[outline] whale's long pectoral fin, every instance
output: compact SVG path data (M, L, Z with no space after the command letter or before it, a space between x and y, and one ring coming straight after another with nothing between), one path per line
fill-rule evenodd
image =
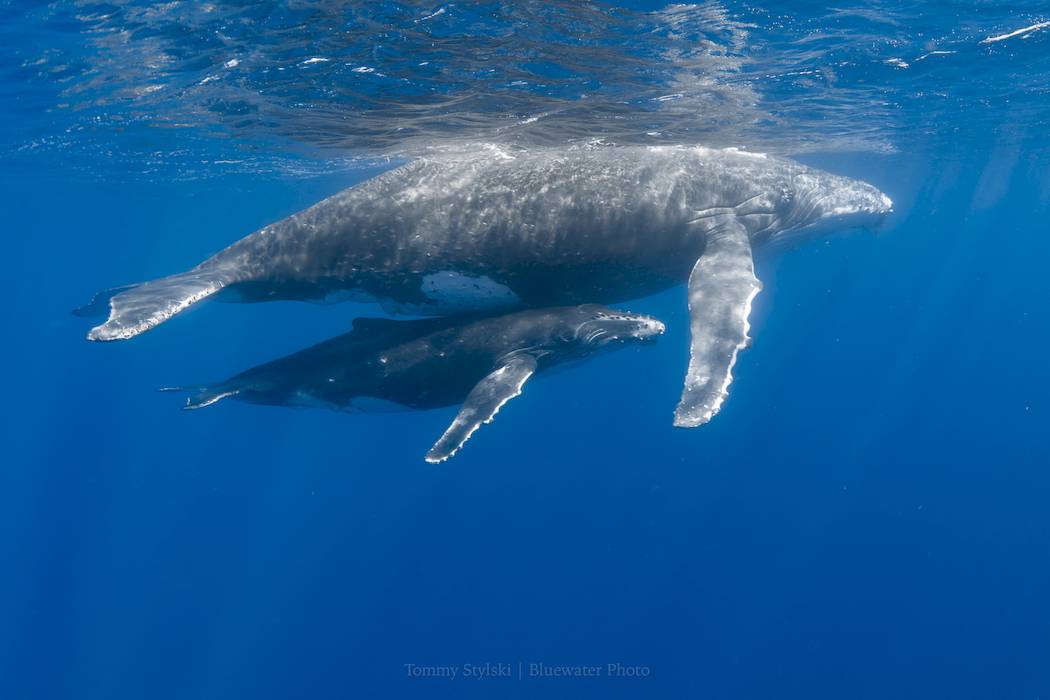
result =
M689 308L691 320L691 356L682 396L675 413L674 425L681 427L695 427L708 422L719 410L727 395L737 354L748 344L749 316L753 299L761 289L761 284L755 275L750 243L747 232L741 224L730 220L709 235L705 251L692 270L688 284Z
M479 382L471 391L453 422L427 454L425 460L431 463L439 463L454 455L481 425L492 421L496 414L505 403L520 394L525 383L536 370L536 359L528 355L517 355L509 359Z

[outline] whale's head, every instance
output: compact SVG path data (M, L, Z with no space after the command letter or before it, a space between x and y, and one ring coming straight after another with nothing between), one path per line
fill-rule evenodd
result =
M774 235L773 239L802 237L810 238L848 230L861 229L871 230L878 227L893 208L893 201L877 188L865 182L823 172L810 170L797 175L785 195L787 199L786 226L781 235Z
M577 308L578 319L574 335L577 340L592 348L598 348L608 345L629 342L652 342L665 331L665 325L657 319L649 316L620 311L596 305L584 305Z

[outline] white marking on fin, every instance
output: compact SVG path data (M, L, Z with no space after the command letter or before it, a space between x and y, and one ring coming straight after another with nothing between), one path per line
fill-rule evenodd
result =
M184 407L185 410L194 410L210 406L226 398L236 396L239 392L239 390L230 390L232 391L223 392L209 397L203 401L195 403L192 397L188 398L185 406Z
M537 364L535 358L528 355L517 355L481 380L470 393L453 422L425 456L427 463L440 463L453 456L481 425L491 422L502 407L511 399L521 394L524 384L535 371Z
M756 287L749 294L741 311L743 332L742 340L733 346L722 383L717 392L713 394L711 400L703 405L704 410L691 418L696 421L695 425L701 425L710 421L719 411L728 395L733 378L733 371L740 351L747 348L750 342L749 334L750 326L749 318L754 298L761 291L761 287ZM676 425L688 427L692 424L679 423L676 419ZM691 387L686 390L691 391Z
M110 312L108 320L90 331L87 339L99 341L108 341L129 339L151 329L194 304L216 293L235 279L235 275L225 270L196 268L188 272L173 275L137 285L115 295L109 300Z
M739 351L748 346L750 326L749 318L754 298L761 289L761 284L754 274L751 249L746 230L738 222L730 221L723 228L723 234L709 240L707 248L694 267L688 283L691 324L690 362L680 403L675 412L674 424L679 427L695 427L708 422L719 410L727 397Z

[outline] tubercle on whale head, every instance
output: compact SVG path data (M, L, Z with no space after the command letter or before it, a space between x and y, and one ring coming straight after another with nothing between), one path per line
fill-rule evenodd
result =
M869 227L880 224L893 209L893 202L889 197L875 187L864 181L847 181L849 186L839 188L833 196L828 197L824 207L823 216L829 218Z
M655 342L656 338L665 331L665 324L652 316L620 311L599 306L586 305L578 308L583 317L578 326L575 333L576 338L590 345L602 346L612 342L625 342L629 341L646 342Z
M773 235L774 239L793 239L799 237L811 238L855 229L876 230L893 210L893 201L877 188L866 182L830 174L810 172L797 177L792 193L786 196L789 201L785 219L789 223L780 234Z

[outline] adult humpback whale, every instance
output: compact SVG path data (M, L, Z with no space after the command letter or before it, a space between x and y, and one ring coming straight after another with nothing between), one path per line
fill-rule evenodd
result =
M381 301L388 310L440 315L521 305L533 307L586 302L613 303L651 293L687 281L692 336L690 364L674 424L691 427L710 420L726 396L737 352L746 345L751 302L761 287L753 272L752 248L803 232L867 224L889 212L893 202L871 185L761 154L696 147L598 147L561 150L502 151L490 148L417 160L346 190L244 238L189 271L111 292L109 320L89 332L92 340L126 339L148 330L195 303L219 292L237 302L288 299L319 300L335 296Z
M425 457L428 462L440 462L453 455L481 424L491 421L502 405L519 394L532 373L635 341L653 340L664 331L664 324L653 318L592 305L522 311L490 318L434 318L417 320L355 319L352 331L283 358L252 368L216 385L192 388L197 393L188 399L186 408L201 408L230 397L258 404L319 406L342 410L368 411L390 406L418 409L464 404L453 422Z

